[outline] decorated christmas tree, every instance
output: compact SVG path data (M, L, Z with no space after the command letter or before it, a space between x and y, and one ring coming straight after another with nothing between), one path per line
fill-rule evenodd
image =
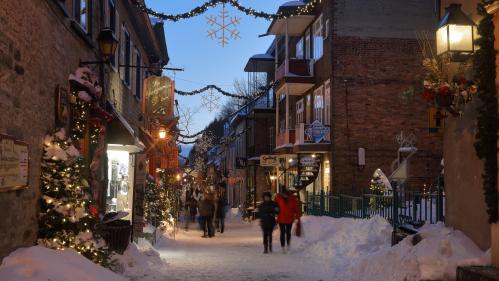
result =
M374 195L379 195L375 197L371 197L369 201L369 207L373 209L384 208L382 207L387 207L390 205L390 201L383 197L383 195L386 195L386 189L387 189L381 177L380 172L376 170L371 180L369 187L370 193Z
M165 227L173 225L174 221L178 216L180 209L180 188L179 190L175 171L170 169L164 170L158 173L160 180L158 185L151 176L146 183L144 212L146 221L157 227Z
M63 250L67 248L71 248L98 264L105 266L109 266L109 252L104 244L94 232L96 221L96 210L90 208L90 197L88 181L83 176L87 168L84 159L66 134L63 128L51 135L46 136L44 140L44 154L41 167L41 212L39 224L39 244L55 249Z

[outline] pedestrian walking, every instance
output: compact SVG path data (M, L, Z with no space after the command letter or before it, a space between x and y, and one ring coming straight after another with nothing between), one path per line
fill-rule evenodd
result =
M290 248L291 232L292 226L294 221L299 219L301 215L299 208L298 199L295 195L291 193L285 188L283 188L282 192L276 196L276 202L278 206L279 210L278 216L278 220L280 231L280 241L283 253L289 252Z
M198 207L198 203L195 199L191 197L189 201L189 208L190 220L191 222L195 222L195 220L197 212Z
M227 204L223 195L223 193L220 193L217 202L216 214L217 224L217 228L220 233L224 233L225 225L226 208Z
M210 238L214 236L214 233L213 220L215 208L212 195L207 194L204 197L199 203L199 211L201 218L203 234L203 238L210 237Z
M278 205L271 199L271 192L264 192L263 197L263 201L258 208L258 213L260 220L260 225L262 229L264 249L264 255L272 251L272 234L276 224L276 220L275 218L279 211Z

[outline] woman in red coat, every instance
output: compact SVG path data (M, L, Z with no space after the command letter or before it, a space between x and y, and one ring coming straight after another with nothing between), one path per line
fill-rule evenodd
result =
M301 214L299 206L298 198L287 190L283 189L281 193L277 195L275 201L279 207L278 220L279 225L280 229L280 240L283 253L289 251L291 235L291 231L292 225L295 220L300 218ZM288 246L285 248L286 244Z

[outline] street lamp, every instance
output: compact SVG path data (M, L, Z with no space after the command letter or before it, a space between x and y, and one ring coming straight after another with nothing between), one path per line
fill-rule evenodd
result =
M446 8L446 12L444 16L437 26L436 37L437 55L448 55L451 61L463 61L476 51L474 43L476 31L476 25L461 9L461 4L452 4Z
M114 33L111 29L107 28L103 28L100 32L97 38L97 42L99 47L99 51L104 59L100 61L81 61L79 65L102 65L108 63L110 58L113 56L117 48L118 42Z
M98 46L99 44L99 49L104 58L108 58L112 57L115 53L116 49L117 49L118 41L113 31L109 28L105 28L103 29L102 29L97 38Z

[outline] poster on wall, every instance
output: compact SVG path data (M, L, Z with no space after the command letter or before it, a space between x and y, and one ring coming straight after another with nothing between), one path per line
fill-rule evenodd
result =
M165 116L172 116L174 112L174 81L167 77L152 76L144 79L143 111L147 115L152 116L156 115Z
M0 134L0 192L28 187L29 173L29 153L28 146L26 143L16 140L10 136Z

